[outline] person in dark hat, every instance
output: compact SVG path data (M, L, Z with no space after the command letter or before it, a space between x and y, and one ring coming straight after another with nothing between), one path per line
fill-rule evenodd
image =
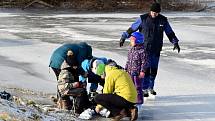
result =
M160 55L160 51L162 50L163 42L163 32L165 32L168 38L173 45L174 45L173 50L175 50L175 48L178 52L180 52L180 48L178 43L179 41L171 27L166 17L160 14L161 10L161 7L159 3L153 3L150 8L150 9L149 13L144 14L139 17L128 29L126 32L123 32L119 43L121 47L125 41L125 39L129 38L132 34L133 33L137 31L141 32L145 36L144 45L145 50L146 48L147 57L148 55L147 60L149 64L149 66L146 70L144 79L143 84L144 96L148 98L148 92L149 92L154 95L156 95L156 93L154 89L154 82L157 74L158 66Z

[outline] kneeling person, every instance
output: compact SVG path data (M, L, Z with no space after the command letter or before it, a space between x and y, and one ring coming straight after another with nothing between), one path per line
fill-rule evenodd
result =
M70 110L72 106L72 101L70 100L70 96L75 97L76 99L75 110L76 108L75 112L79 114L90 106L90 103L87 94L87 92L84 86L79 82L78 77L78 70L76 65L70 64L70 65L66 62L68 61L64 61L61 66L61 71L58 78L58 82L57 87L59 91L60 95L59 99L60 105L59 103L59 108L66 109Z
M132 80L128 73L121 69L116 68L118 67L103 64L99 64L97 68L96 73L97 74L104 78L105 78L105 82L103 90L103 94L99 94L95 97L95 101L97 104L101 104L96 107L96 112L98 113L101 111L102 107L102 106L109 110L110 111L112 116L114 116L113 120L116 121L117 121L123 118L123 117L130 116L132 121L136 120L138 116L138 112L137 107L134 106L136 102L137 98L137 92Z

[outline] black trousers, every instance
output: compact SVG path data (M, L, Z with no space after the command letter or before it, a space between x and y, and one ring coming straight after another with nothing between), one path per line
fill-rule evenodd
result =
M75 105L76 110L75 112L79 114L81 113L86 109L92 106L91 102L89 100L86 89L84 88L72 88L74 89L70 89L67 95L62 96L62 100L66 100L70 102L70 96L72 96L76 100L74 105Z
M122 109L125 109L128 113L130 108L131 109L135 104L136 103L132 103L128 101L122 97L115 94L97 94L99 95L95 96L95 101L96 103L101 105L110 111L112 116L120 115L119 114Z
M55 74L57 81L58 79L58 77L61 71L61 69L59 69L51 67Z

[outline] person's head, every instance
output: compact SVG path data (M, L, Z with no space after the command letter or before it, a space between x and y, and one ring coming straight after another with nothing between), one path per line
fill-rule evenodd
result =
M97 74L97 68L99 64L103 64L105 63L101 60L97 59L92 58L94 59L91 59L90 68L91 66L91 71L96 74Z
M68 50L67 52L67 56L70 57L74 57L74 54L72 50Z
M105 78L105 64L101 64L103 63L99 64L98 64L96 68L96 70L95 70L97 75L101 76L101 78Z
M77 62L74 54L72 50L68 50L67 53L67 58L65 60L69 66L70 65L71 67L76 66L77 66Z
M144 37L142 33L138 32L133 32L131 35L130 40L130 44L132 47L136 45L142 44L144 41Z
M152 18L154 18L158 16L158 15L161 11L161 7L159 3L153 3L150 8L150 14Z
M92 53L92 47L85 42L80 42L79 44L80 46L83 50L80 51L85 51L86 53L86 57L84 58L88 59L92 59L93 58Z

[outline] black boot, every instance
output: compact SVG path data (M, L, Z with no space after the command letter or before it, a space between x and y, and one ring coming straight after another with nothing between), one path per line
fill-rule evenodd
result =
M152 89L149 90L152 95L156 95L157 93Z
M147 90L143 90L143 96L145 97L149 97L148 91Z

